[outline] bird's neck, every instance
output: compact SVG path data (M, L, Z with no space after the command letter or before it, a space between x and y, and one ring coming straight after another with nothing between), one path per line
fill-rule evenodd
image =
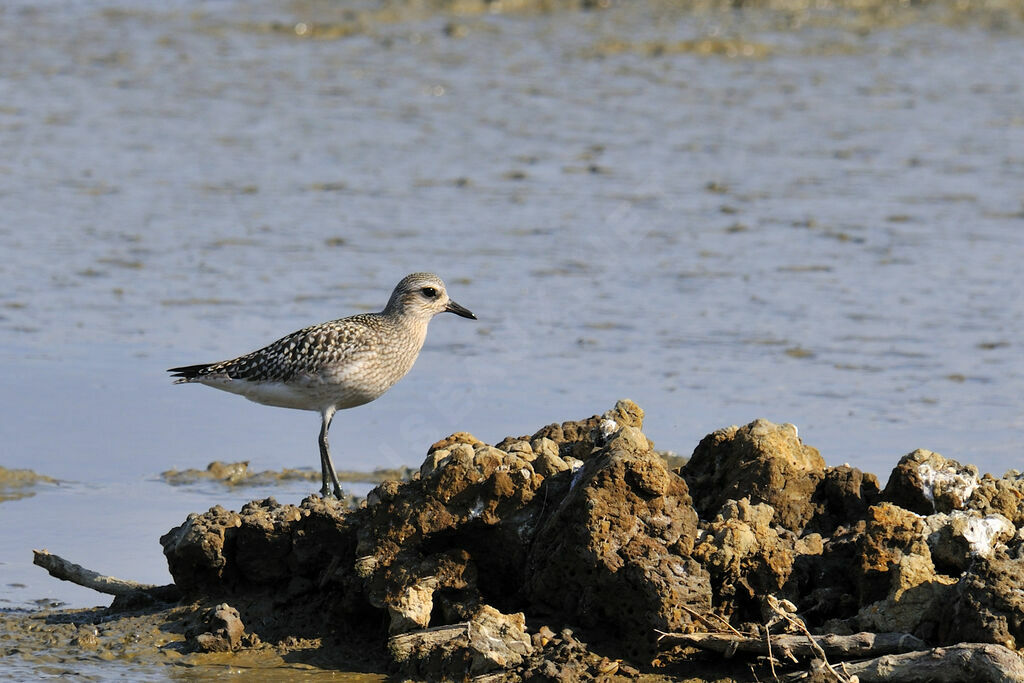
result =
M417 350L422 347L427 333L427 328L431 318L430 317L424 318L400 313L389 313L386 308L382 315L389 319L390 323L404 330L408 338L414 342Z

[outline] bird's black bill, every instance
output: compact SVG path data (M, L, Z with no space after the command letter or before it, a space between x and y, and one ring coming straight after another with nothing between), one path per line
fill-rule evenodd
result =
M449 301L445 308L446 312L451 312L462 317L476 320L477 318L471 311L453 301Z

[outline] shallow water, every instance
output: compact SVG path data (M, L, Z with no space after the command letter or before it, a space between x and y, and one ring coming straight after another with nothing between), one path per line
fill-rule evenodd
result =
M79 607L107 602L93 593L60 583L30 565L32 547L42 547L99 571L159 584L169 580L157 538L191 512L270 495L295 503L316 487L303 482L255 490L168 486L159 472L247 458L254 470L316 465L317 414L268 409L204 387L171 387L165 367L233 357L307 324L383 306L395 282L408 272L433 269L480 319L438 318L413 373L375 403L337 416L331 433L337 465L352 469L419 464L429 443L459 429L489 441L607 410L618 397L631 397L647 410L646 431L659 447L687 455L708 431L761 418L794 423L831 466L847 462L885 478L899 456L921 446L997 474L1024 465L1017 442L1024 420L1020 397L1024 219L1024 124L1019 66L1024 60L1019 20L946 22L929 15L870 30L853 23L795 29L776 14L675 13L656 4L607 11L468 15L389 10L359 21L327 4L179 3L8 3L0 11L0 279L1 463L59 478L29 498L0 504L0 605L24 607L42 598Z

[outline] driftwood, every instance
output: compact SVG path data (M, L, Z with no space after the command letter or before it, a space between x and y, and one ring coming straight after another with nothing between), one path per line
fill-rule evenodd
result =
M840 659L860 658L910 652L924 649L928 646L921 640L909 634L901 633L868 633L864 632L846 636L833 635L811 636L811 640L829 657ZM683 645L721 653L742 653L767 656L769 652L769 641L759 636L728 633L664 633L658 640L668 646ZM794 634L775 634L770 637L771 652L781 652L804 658L819 656L818 652L806 636Z
M966 643L940 648L930 648L921 640L909 634L899 633L865 633L846 636L831 635L811 636L815 645L832 660L843 660L842 664L832 665L833 672L845 680L855 676L860 683L913 683L924 680L940 683L971 681L994 683L1024 683L1024 658L1004 646L980 643ZM759 656L784 654L805 658L820 658L820 654L804 635L780 634L771 636L770 643L762 636L727 633L663 633L658 642L667 646L692 646L729 657L736 653ZM799 680L807 676L806 672L789 676L786 680Z
M160 601L175 601L180 599L180 592L174 584L162 586L140 583L100 574L44 550L33 550L34 557L33 563L47 570L51 576L103 593L124 598L143 595Z
M797 608L793 603L787 600L780 600L774 596L768 595L765 600L765 605L774 615L765 623L766 636L768 642L768 630L771 625L782 622L786 624L803 634L813 653L812 669L828 678L834 679L840 683L858 683L856 678L848 674L845 670L840 672L829 663L827 654L810 633L802 619L796 616ZM769 640L769 655L772 652ZM774 660L773 656L769 656L770 662ZM771 672L775 676L774 665ZM789 656L793 658L791 652Z
M403 662L415 656L418 651L430 651L442 645L454 642L468 643L471 635L471 625L468 621L456 624L433 627L390 636L388 646L396 661Z
M861 683L912 683L925 680L935 683L955 683L963 681L972 681L994 683L1019 683L1024 681L1024 660L1012 650L1000 645L979 643L966 643L957 645L903 654L879 657L865 662L847 663L843 667L848 674L856 676Z
M868 683L912 683L925 680L940 683L971 681L991 683L1024 683L1024 659L1014 651L1001 645L978 643L963 643L947 647L931 648L921 639L907 633L859 633L847 636L810 634L792 604L767 595L765 606L770 610L763 633L741 633L730 626L728 631L700 633L659 633L658 644L665 647L688 646L719 653L726 659L738 653L765 658L771 666L773 679L779 680L774 667L780 655L796 662L796 657L810 659L810 671L789 674L784 680L794 681L808 679ZM782 621L798 633L769 635L769 628ZM710 627L710 620L694 612L700 622ZM828 658L840 661L830 665Z

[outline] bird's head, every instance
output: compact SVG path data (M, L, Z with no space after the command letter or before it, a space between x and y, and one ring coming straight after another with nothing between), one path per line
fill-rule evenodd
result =
M436 275L431 273L413 273L402 279L395 288L384 312L429 319L438 313L450 312L465 318L477 319L473 313L449 298L444 282Z

